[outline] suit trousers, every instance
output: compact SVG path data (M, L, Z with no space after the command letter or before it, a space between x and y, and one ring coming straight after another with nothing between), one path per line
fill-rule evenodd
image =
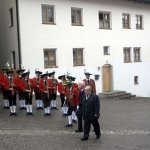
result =
M95 133L96 136L100 136L101 135L100 130L100 126L97 118L95 118L91 120L89 119L85 119L84 122L84 133L83 137L86 138L90 137L89 136L90 129L91 127L91 123L93 125Z

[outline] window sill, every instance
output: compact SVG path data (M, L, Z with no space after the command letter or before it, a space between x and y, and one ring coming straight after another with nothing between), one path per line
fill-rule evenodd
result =
M132 61L124 61L124 63L132 63Z
M85 25L80 25L72 24L72 26L83 26Z
M107 56L111 54L109 54L104 54L104 56Z
M84 64L80 65L73 65L73 67L84 66L86 65Z
M136 28L136 30L145 30L142 28Z
M132 29L130 27L128 28L123 27L123 29Z
M112 28L98 28L101 29L108 30L112 30Z
M58 66L46 66L44 67L45 69L50 68L58 68Z
M140 60L134 60L134 62L143 62Z
M56 23L44 22L42 22L42 24L47 25L56 25Z

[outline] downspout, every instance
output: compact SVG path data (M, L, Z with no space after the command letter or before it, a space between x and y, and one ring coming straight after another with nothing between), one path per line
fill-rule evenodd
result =
M17 36L18 50L18 54L19 66L19 68L22 63L21 56L21 48L20 35L20 31L19 18L19 7L18 0L16 0L16 15L17 29Z

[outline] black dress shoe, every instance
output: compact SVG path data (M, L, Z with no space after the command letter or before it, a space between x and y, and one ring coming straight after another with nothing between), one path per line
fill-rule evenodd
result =
M95 137L97 138L95 139L100 139L100 135Z
M72 122L76 124L77 122L77 120L72 120Z
M83 137L82 139L81 137L81 141L84 141L89 139L87 137Z
M10 113L10 116L13 116L13 113Z
M35 115L31 112L30 111L29 115L33 116Z
M75 130L75 132L83 132L83 130Z
M28 113L27 111L26 116L29 116L29 112Z
M47 113L44 113L44 116L48 116Z
M72 124L68 124L64 127L73 127L73 125Z
M63 114L63 117L67 117L68 115L67 114Z
M16 111L15 113L13 113L14 116L18 116L17 115Z
M53 109L58 110L58 108L57 107L53 107Z
M4 106L3 110L4 109L9 109L9 107L8 106Z

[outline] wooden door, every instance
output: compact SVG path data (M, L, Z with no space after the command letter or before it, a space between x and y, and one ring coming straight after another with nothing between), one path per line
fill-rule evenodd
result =
M102 69L102 84L103 88L102 86L103 92L113 91L112 90L112 66L109 64L105 64Z

